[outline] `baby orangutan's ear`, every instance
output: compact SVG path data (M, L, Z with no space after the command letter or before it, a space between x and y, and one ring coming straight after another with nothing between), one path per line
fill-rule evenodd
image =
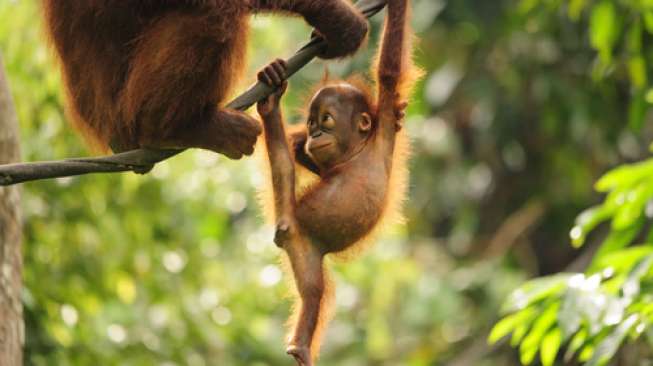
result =
M359 131L365 133L370 131L372 127L372 119L369 113L364 112L363 111L358 118L358 127Z

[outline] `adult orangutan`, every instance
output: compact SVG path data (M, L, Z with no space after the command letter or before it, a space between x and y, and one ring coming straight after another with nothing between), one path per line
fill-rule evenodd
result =
M69 103L68 113L74 123L90 144L105 150L109 146L116 152L140 147L163 148L200 148L209 149L235 159L251 154L261 129L258 122L244 113L220 106L241 74L244 63L250 15L265 12L286 15L299 14L327 40L328 46L320 56L326 59L342 57L353 53L366 38L367 24L363 16L345 0L44 0L46 28L60 59Z

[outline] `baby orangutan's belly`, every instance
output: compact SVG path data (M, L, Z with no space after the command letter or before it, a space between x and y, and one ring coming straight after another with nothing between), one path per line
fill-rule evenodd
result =
M385 187L380 185L357 184L328 192L311 191L299 201L297 216L301 227L308 236L327 253L343 251L369 234L377 223L381 215L385 201Z

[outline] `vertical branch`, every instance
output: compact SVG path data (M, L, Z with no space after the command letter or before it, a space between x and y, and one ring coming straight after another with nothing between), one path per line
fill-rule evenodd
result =
M0 187L0 366L22 366L22 349L24 342L24 325L22 315L21 290L22 268L21 245L21 217L19 201L20 196L18 187ZM20 159L17 117L5 75L1 54L0 57L0 164L16 162Z

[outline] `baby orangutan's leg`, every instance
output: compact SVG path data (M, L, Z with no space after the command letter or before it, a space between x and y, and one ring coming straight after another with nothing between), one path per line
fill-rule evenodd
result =
M277 88L276 92L258 103L257 108L262 118L265 131L265 138L271 171L274 196L274 208L277 224L274 242L280 247L284 249L289 258L299 297L287 353L293 356L299 366L312 366L314 357L318 352L320 332L325 322L330 298L323 268L323 252L302 233L295 216L296 203L295 190L295 162L289 147L279 104L280 99L286 89L285 76L285 61L277 60L258 74L259 80Z
M327 319L330 296L329 290L323 267L323 254L314 246L306 240L301 238L288 242L284 247L289 257L300 298L296 309L295 322L286 352L295 358L299 366L313 366L313 358L318 352L321 331Z

